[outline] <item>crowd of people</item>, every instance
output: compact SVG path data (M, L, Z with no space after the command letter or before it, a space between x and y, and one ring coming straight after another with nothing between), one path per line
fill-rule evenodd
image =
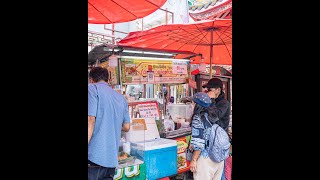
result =
M109 75L107 69L99 67L93 67L89 73L88 98L88 180L112 180L115 173L115 169L118 164L118 153L121 131L129 132L130 128L130 119L128 109L128 104L124 96L112 89L108 84ZM210 133L214 123L222 128L226 133L228 132L230 112L230 102L225 98L222 81L218 78L212 78L203 87L206 91L197 93L193 96L192 100L195 105L191 123L192 129L192 136L189 148L193 153L190 165L190 169L195 180L225 180L224 173L225 159L219 162L212 160L210 156L210 150L209 145L212 141ZM231 135L229 131L229 138Z

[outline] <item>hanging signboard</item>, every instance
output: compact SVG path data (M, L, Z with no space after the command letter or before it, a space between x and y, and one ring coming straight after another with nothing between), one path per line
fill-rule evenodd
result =
M118 63L118 61L117 56L113 55L111 56L110 56L108 61L109 63L109 67L117 67Z
M197 82L190 78L188 78L188 83L191 88L196 89L197 89Z
M121 76L123 84L147 84L170 83L186 83L187 74L189 66L188 67L189 62L183 61L179 62L178 60L174 61L170 60L157 60L139 59L137 56L137 59L131 59L121 58ZM148 77L148 68L150 69L152 66L153 76Z
M173 65L172 63L172 70L173 74L182 74L187 75L187 62L183 61L172 61Z

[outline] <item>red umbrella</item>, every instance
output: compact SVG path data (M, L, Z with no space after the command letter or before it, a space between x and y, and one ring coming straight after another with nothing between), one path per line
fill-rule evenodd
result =
M142 18L152 13L161 7L167 0L88 0L88 23L101 24L105 24L125 22L131 21L140 18Z
M178 50L189 51L200 54L202 55L206 63L210 64L210 76L212 73L212 63L223 65L232 65L232 19L215 19L217 20L200 21L188 24L172 24L159 26L155 28L144 31L130 32L128 36L121 40L118 44L127 46L157 49L162 50ZM200 63L200 59L199 59L191 63Z

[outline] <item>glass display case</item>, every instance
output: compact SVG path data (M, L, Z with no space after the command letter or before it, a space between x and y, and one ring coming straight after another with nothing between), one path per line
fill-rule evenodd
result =
M191 122L191 118L193 113L193 107L191 103L186 104L182 104L183 103L179 104L168 104L167 109L167 116L171 116L172 120L176 123Z
M163 127L164 131L162 132L161 136L167 138L173 138L185 135L187 135L191 134L191 128L190 123L191 125L191 119L193 112L193 106L190 102L186 104L168 104L166 113L165 117L163 121Z

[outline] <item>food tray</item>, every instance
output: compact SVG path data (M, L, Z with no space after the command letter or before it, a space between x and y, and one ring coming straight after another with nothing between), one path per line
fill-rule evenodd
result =
M179 137L185 135L190 135L191 133L191 127L187 127L189 128L182 128L175 130L171 131L167 131L160 135L164 138L174 138Z
M133 164L135 162L136 158L135 156L129 156L128 158L121 160L118 161L120 165L121 164Z

